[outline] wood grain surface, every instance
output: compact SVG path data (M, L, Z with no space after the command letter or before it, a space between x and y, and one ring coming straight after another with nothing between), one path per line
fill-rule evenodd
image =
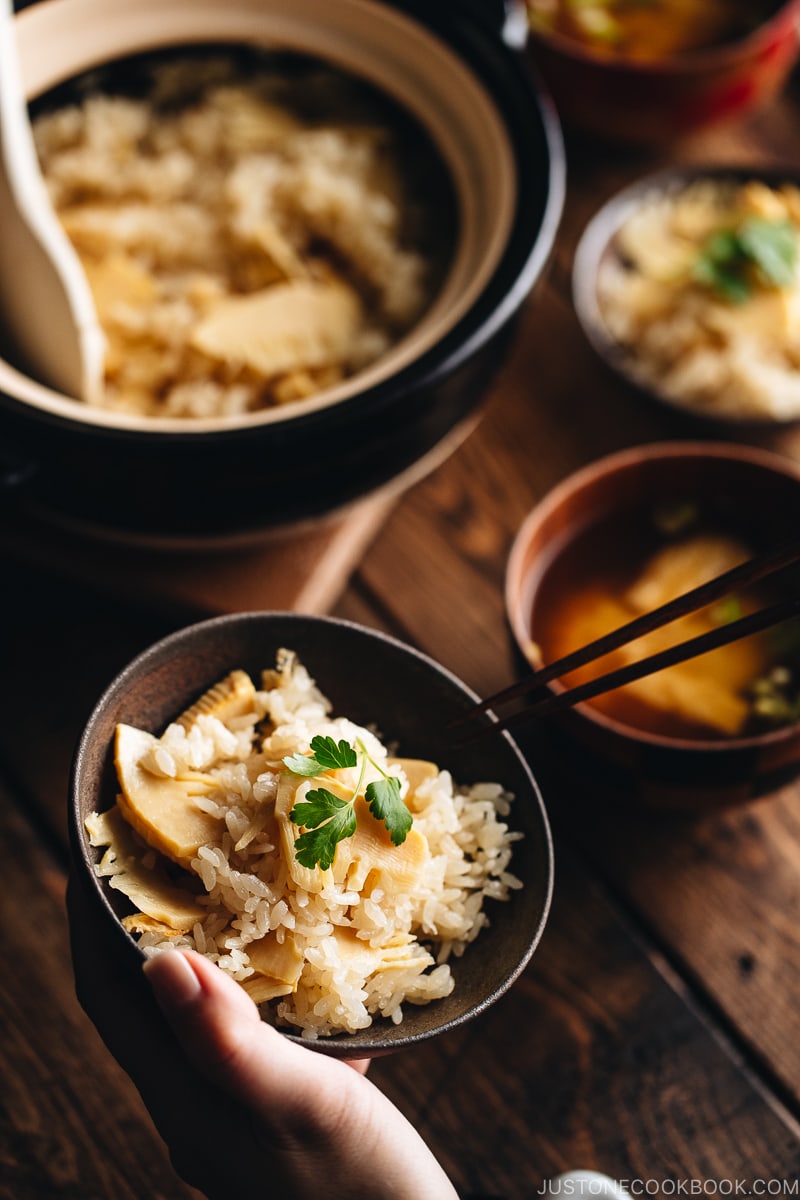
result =
M172 549L94 539L72 529L49 525L40 518L17 510L0 514L0 552L6 559L45 569L49 573L90 585L114 599L134 599L141 604L199 616L256 609L297 610L314 613L326 612L337 600L355 566L381 526L396 500L394 492L388 488L385 494L370 497L329 520L290 531L278 529L244 544L228 543L216 548L185 547Z
M39 1197L62 1197L66 1200L136 1200L148 1196L169 1200L186 1200L198 1194L178 1180L132 1084L111 1058L75 999L64 909L65 875L63 855L51 856L5 787L0 786L0 840L5 848L0 903L0 922L3 970L0 976L0 1027L2 1031L0 1122L0 1196L5 1200L32 1200Z
M542 945L521 981L477 1022L420 1049L374 1063L373 1077L421 1130L464 1196L531 1198L554 1173L576 1166L600 1169L624 1180L655 1181L656 1194L673 1195L680 1180L752 1185L757 1180L796 1180L800 1172L800 789L796 785L743 810L679 821L633 811L622 793L611 797L577 785L533 744L529 753L542 781L556 836L556 899ZM65 804L70 757L91 705L119 668L141 649L214 602L190 587L177 598L154 585L116 590L100 577L70 577L41 550L22 552L6 543L0 592L4 718L0 725L0 833L3 966L0 985L0 1200L188 1197L132 1086L105 1051L74 997L63 905L67 866ZM504 563L515 531L530 506L571 470L617 448L652 440L710 436L690 420L649 406L600 367L580 334L569 301L569 273L576 240L591 211L618 187L669 160L763 162L798 155L797 86L780 103L747 123L647 157L569 139L569 194L555 259L546 282L525 307L514 344L489 397L481 426L446 464L408 493L381 525L333 611L396 634L429 652L485 695L512 680L517 669L503 607ZM762 443L800 457L800 434L764 435Z

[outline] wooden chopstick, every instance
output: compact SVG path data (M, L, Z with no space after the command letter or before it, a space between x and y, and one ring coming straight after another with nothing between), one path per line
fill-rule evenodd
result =
M800 615L800 595L791 599L765 608L738 620L647 657L556 695L546 695L505 718L485 728L482 732L508 729L532 718L551 714L602 694L681 662L685 661Z
M800 562L800 538L749 560L655 609L646 613L554 662L535 671L478 704L466 714L451 723L453 728L466 724L488 710L542 688L549 682L689 613L706 606L738 587L746 586ZM800 613L800 596L774 605L569 690L557 696L544 696L502 721L492 723L483 729L497 731L535 715L539 716L566 708L622 685L784 621Z

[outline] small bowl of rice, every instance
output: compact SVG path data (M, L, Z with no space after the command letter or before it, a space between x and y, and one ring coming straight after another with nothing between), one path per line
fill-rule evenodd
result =
M797 316L800 299L800 177L795 166L753 167L721 164L670 168L641 178L608 200L588 223L577 248L573 270L573 297L577 316L590 343L607 365L644 395L698 422L741 430L800 422L800 345Z
M552 846L543 801L525 758L509 735L492 731L460 747L449 725L476 705L477 696L434 661L396 640L346 621L294 614L250 613L222 617L182 629L146 650L113 681L91 714L76 754L71 784L70 819L75 875L112 926L131 969L171 947L197 949L233 977L258 1004L263 1018L292 1038L330 1054L353 1058L385 1054L459 1026L499 999L526 967L542 935L552 894Z

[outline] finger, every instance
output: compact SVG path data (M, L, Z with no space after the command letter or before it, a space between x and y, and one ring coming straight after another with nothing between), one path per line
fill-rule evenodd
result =
M277 1129L288 1135L303 1126L310 1110L322 1117L320 1101L329 1089L333 1103L351 1074L345 1063L315 1055L285 1038L260 1018L259 1010L241 986L204 957L191 951L167 951L151 958L145 966L145 974L166 1017L190 1062L204 1075L243 1104L274 1117Z
M245 1167L252 1149L247 1129L243 1129L241 1107L220 1092L207 1078L189 1068L184 1052L169 1028L139 967L132 968L132 960L119 952L118 938L109 936L111 926L81 882L74 876L70 877L67 898L77 997L112 1055L133 1080L161 1136L167 1143L174 1165L182 1177L209 1195L230 1197L230 1179L217 1180L217 1156L209 1145L197 1139L192 1114L204 1111L212 1116L221 1140Z
M352 1060L350 1059L342 1060L344 1064L361 1075L366 1075L370 1066L371 1060L365 1058Z
M243 1108L255 1136L254 1142L266 1155L276 1196L304 1198L322 1193L339 1200L356 1195L366 1198L408 1200L424 1195L432 1200L456 1198L451 1184L414 1129L381 1092L342 1061L318 1054L284 1037L262 1019L247 992L208 959L191 951L166 951L152 958L145 968L148 981L190 1064Z

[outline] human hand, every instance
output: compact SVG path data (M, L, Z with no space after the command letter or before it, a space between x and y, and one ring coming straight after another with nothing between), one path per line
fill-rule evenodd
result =
M131 972L79 882L72 880L67 897L78 997L112 1053L135 1082L181 1176L214 1200L243 1195L290 1200L353 1200L454 1200L456 1194L445 1173L412 1126L364 1075L365 1063L345 1063L293 1043L264 1022L246 992L203 956L190 952L165 952L149 961L143 973Z

